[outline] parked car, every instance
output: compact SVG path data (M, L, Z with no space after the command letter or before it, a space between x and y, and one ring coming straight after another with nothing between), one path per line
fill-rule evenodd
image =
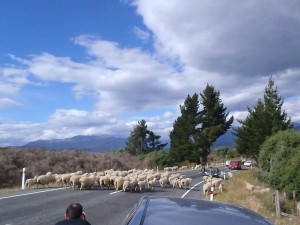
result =
M232 160L227 160L225 163L226 166L229 166L231 161Z
M220 176L220 172L218 168L214 167L208 167L210 168L206 168L204 174L207 176L214 177L218 177Z
M143 196L140 200L133 208L131 212L127 216L121 225L157 225L161 224L166 225L170 224L173 225L189 225L214 224L231 225L235 224L250 225L275 225L255 212L241 206L233 205L217 202L202 200L180 198L175 197Z
M242 164L240 160L233 160L230 162L229 169L241 169L241 166Z
M244 166L249 167L253 166L253 162L250 160L248 160L244 162Z

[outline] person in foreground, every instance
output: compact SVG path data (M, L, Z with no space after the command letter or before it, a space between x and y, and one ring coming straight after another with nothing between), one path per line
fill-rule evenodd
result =
M86 219L85 213L83 211L82 205L78 203L71 203L66 210L65 217L64 215L65 219L61 221L60 221L54 225L91 225Z

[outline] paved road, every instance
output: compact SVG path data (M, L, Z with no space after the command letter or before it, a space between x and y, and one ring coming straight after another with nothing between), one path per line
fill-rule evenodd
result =
M116 192L113 190L100 190L97 186L94 190L75 191L69 188L60 188L54 187L45 189L25 190L13 195L0 195L0 225L42 225L46 224L51 225L62 219L67 205L72 202L78 202L82 204L87 215L87 220L93 225L117 225L121 223L135 203L144 195L163 196L172 196L198 199L202 199L202 174L198 171L187 171L182 173L193 179L193 183L190 189L187 190L169 187L164 189L157 186L154 191L140 192Z

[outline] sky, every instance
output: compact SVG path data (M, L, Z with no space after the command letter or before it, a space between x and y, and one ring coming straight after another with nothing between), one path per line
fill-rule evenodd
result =
M167 138L175 120L180 114L179 105L182 105L188 95L200 94L208 84L214 86L228 111L235 118L234 125L238 125L237 119L245 119L247 115L247 108L253 108L262 96L271 76L284 102L283 108L295 123L300 121L300 2L296 0L269 0L242 1L238 0L172 0L168 1L152 0L0 0L0 146L11 146L22 145L32 141L67 138L79 135L95 135L108 134L117 137L128 137L133 127L138 121L145 120L149 129L163 138Z

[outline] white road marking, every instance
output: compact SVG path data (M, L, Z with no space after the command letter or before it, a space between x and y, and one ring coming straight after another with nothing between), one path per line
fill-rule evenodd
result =
M184 193L184 195L180 198L183 198L193 189L200 184L204 182L205 181L202 181L198 183L194 185L194 186Z
M8 196L4 197L0 197L0 200L5 199L17 197L29 195L41 193L53 191L60 190L68 188L69 187L61 187L63 188L59 188L53 189L45 190L37 192L26 193L17 195Z
M124 190L120 190L115 192L109 193L111 194L115 194L123 191Z

